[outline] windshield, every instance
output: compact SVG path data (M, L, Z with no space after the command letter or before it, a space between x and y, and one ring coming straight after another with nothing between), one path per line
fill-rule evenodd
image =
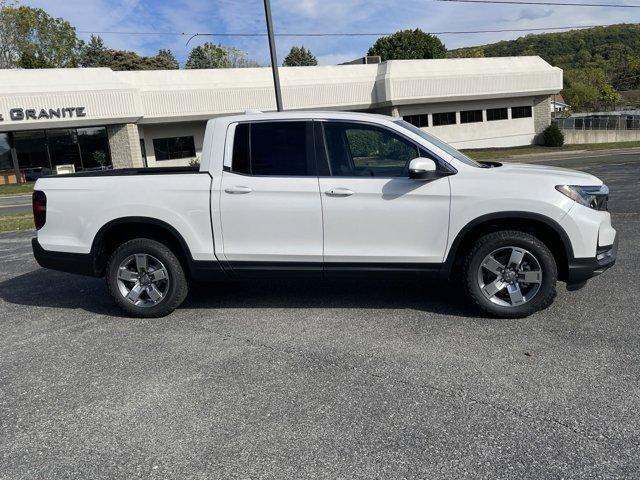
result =
M418 135L430 143L444 151L458 160L466 164L474 167L483 168L483 165L475 161L441 140L417 127L403 120L398 120L393 122Z

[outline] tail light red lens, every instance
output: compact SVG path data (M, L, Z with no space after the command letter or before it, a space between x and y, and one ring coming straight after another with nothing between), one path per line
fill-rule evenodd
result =
M46 221L46 205L47 201L45 193L37 190L33 192L32 198L33 212L35 226L37 230L41 229L44 225Z

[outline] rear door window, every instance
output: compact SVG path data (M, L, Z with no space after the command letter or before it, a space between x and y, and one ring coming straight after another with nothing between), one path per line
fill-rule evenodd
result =
M312 123L308 121L279 121L269 122L239 123L235 129L232 165L232 172L258 176L316 176L314 152L312 147L313 143L313 134Z

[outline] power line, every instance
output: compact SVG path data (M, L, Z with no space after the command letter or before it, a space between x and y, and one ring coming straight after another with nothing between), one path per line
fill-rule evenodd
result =
M78 30L78 33L101 35L154 35L177 36L188 36L192 37L201 36L234 37L266 37L268 33L233 33L211 32L193 33L195 32L146 32L124 31L98 31ZM465 31L443 31L425 32L434 35L451 35L468 34L521 32L544 31L561 30L580 29L612 26L616 24L608 25L581 25L533 28L507 29L463 30ZM351 36L389 36L395 32L318 32L316 33L276 33L275 36L284 37L328 37Z
M591 7L631 8L640 8L640 5L634 4L623 4L601 3L596 4L592 3L571 3L563 2L541 1L527 1L505 0L432 0L439 2L450 2L469 3L492 4L530 5L555 6L568 6Z

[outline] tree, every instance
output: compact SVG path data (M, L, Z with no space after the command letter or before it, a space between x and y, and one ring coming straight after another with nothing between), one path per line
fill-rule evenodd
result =
M413 30L405 30L399 31L389 36L379 38L368 51L368 55L376 55L380 56L382 61L401 59L425 59L444 58L447 52L446 48L442 42L435 36L426 33L419 29Z
M447 52L447 58L481 58L485 57L485 53L482 46L477 47L468 47L463 50L461 49L455 50L451 50Z
M246 68L259 66L259 64L253 60L249 59L247 53L235 47L229 47L218 44L216 45L208 42L192 49L188 57L185 68L190 69L205 69L228 68Z
M83 67L106 67L115 70L163 70L178 69L179 65L175 57L171 51L167 49L160 49L157 55L148 57L141 56L134 52L106 48L102 39L98 36L92 35L88 43L80 41L78 49L78 64Z
M217 45L207 42L192 49L185 64L185 69L201 69L224 68L229 68L228 51L220 45Z
M316 58L311 52L311 51L302 46L301 47L293 46L287 55L284 59L283 66L287 67L298 66L316 66L318 63Z
M564 89L562 93L563 97L571 107L572 110L577 112L589 110L595 110L598 100L598 90L591 85L580 82L575 82L570 86Z
M257 62L249 58L248 57L248 53L241 50L235 47L221 47L227 50L228 65L230 66L224 68L253 68L261 66Z
M131 51L107 49L106 54L109 56L107 64L102 65L116 71L147 70L151 69L149 65L147 57L142 57L136 53Z
M13 5L4 0L0 0L0 68L4 69L16 67L20 54L20 38L16 21L16 10Z
M179 64L176 58L170 49L160 49L157 55L153 57L148 57L149 66L154 69L161 70L174 70L179 69Z
M581 69L570 69L565 71L565 88L563 91L563 95L574 111L587 110L600 110L604 108L612 107L620 103L621 97L609 82L604 71L599 68L585 68Z
M88 43L80 40L78 47L78 65L85 68L98 67L104 67L109 66L110 56L108 51L101 37L92 34Z
M54 18L40 8L3 6L3 16L7 15L12 24L8 27L14 31L9 34L14 40L18 55L14 65L23 68L51 68L74 67L76 63L76 48L78 41L75 28L68 22L61 18Z

